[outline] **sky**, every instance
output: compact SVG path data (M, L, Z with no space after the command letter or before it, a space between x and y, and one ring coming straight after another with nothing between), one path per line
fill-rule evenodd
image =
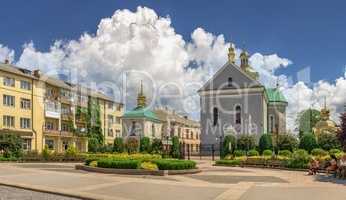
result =
M0 60L9 57L12 63L28 68L39 68L47 72L57 69L62 70L69 68L80 70L85 79L97 82L106 81L110 82L120 80L114 74L129 70L145 70L160 85L168 81L180 85L184 92L180 98L180 103L165 98L164 104L169 104L176 108L194 108L198 99L192 86L186 86L186 82L204 82L227 61L227 52L230 42L235 43L238 52L244 47L252 56L250 60L255 69L260 72L264 84L271 86L279 79L281 87L290 104L288 111L288 127L294 129L295 115L300 111L309 107L320 107L322 99L327 96L328 104L334 112L332 117L336 120L346 101L346 84L344 72L346 64L346 1L280 1L276 0L258 1L245 0L241 1L112 1L108 0L98 1L85 0L35 1L13 0L1 2L0 23ZM173 91L172 86L165 86L166 90ZM134 87L128 91L134 93L136 89ZM192 113L197 110L184 110Z

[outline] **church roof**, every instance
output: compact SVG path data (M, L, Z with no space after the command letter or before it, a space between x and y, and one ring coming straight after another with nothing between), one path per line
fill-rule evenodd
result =
M267 88L265 89L268 99L269 102L283 102L287 103L287 101L284 95L276 88Z
M152 121L160 121L157 117L155 113L148 109L149 108L141 107L140 106L130 111L127 111L123 116L123 118L136 118L134 119L143 118Z

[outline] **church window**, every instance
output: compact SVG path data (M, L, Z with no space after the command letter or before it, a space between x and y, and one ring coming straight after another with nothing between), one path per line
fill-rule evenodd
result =
M213 125L216 126L218 122L218 117L219 113L218 112L218 108L214 107L213 112Z
M273 133L274 131L274 116L272 115L270 115L269 120L269 127L270 133Z
M237 124L241 124L241 108L239 105L235 107L237 108L235 109L236 113L234 114L236 114L235 119L236 117L235 122Z
M233 83L233 81L232 77L229 77L228 80L228 87L232 87Z

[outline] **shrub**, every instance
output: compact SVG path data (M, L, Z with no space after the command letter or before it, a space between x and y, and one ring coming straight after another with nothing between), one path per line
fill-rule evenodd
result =
M97 152L99 148L100 144L99 146L99 142L98 139L94 137L90 137L88 140L88 151L91 152Z
M272 150L267 149L263 151L262 155L265 156L272 156Z
M150 153L151 151L151 149L150 138L146 137L144 137L140 139L140 152L146 153Z
M251 149L255 148L255 137L252 135L242 135L238 138L237 143L237 148L241 150L245 150L247 151Z
M126 144L126 148L129 154L137 153L138 151L139 146L138 141L136 138L130 137L129 139L128 137Z
M153 161L158 167L161 170L180 170L191 169L195 169L196 167L196 162L188 160L157 160Z
M278 142L277 146L279 150L288 150L292 151L297 147L298 143L297 139L294 135L290 134L280 134L278 135L277 144Z
M263 153L263 151L267 149L271 149L272 147L272 135L270 134L264 134L260 137L259 144L259 152L262 153Z
M328 150L333 149L337 149L341 147L340 142L337 137L335 133L323 132L318 137L318 143L320 147L321 148L328 151Z
M158 166L154 163L150 162L142 162L140 166L141 169L149 170L153 171L158 170Z
M44 149L42 151L42 155L43 159L47 161L47 159L48 161L51 154L50 150L49 150L47 145L45 145Z
M97 152L105 153L109 153L113 152L113 145L108 144L106 145L99 145L98 150L97 148Z
M327 156L328 154L328 152L320 148L316 148L312 150L311 153L313 156L318 156L322 157L323 156Z
M221 158L223 158L228 155L234 152L236 145L236 138L232 135L228 135L224 138L223 142L221 156Z
M247 155L250 157L259 156L259 152L257 150L253 149L249 151L248 150Z
M235 150L234 152L234 156L237 157L245 156L246 154L246 152L242 150Z
M163 150L163 145L161 140L156 138L154 140L153 138L152 147L152 153L159 154L161 154Z
M287 167L292 168L299 168L303 169L304 168L308 168L309 160L310 162L311 158L307 151L302 149L298 149L300 150L296 150L292 155L292 157L289 161L288 159Z
M5 158L16 157L18 158L22 156L22 141L21 137L14 134L8 134L4 133L6 134L0 134L0 152L3 152L3 155Z
M124 152L124 147L123 138L119 137L117 137L114 139L113 148L113 152L120 153Z
M278 154L279 154L279 156L287 157L291 157L292 156L292 152L288 150L280 150Z
M106 168L123 169L136 169L140 167L140 165L141 161L137 160L116 160L107 158L105 159L101 159L97 161L97 167Z
M180 158L180 145L179 138L177 136L173 136L175 137L172 137L172 143L170 155L174 158Z
M0 161L7 161L5 162L10 161L17 161L18 159L19 158L11 157L1 157L0 155Z
M218 165L222 165L233 166L237 166L241 165L241 160L237 160L238 159L234 160L217 160L216 163Z
M311 133L306 133L301 137L299 145L299 148L307 150L309 152L311 152L313 149L318 147L318 146L315 136Z
M341 150L337 149L331 149L330 151L329 149L329 154L332 155L340 154L341 152Z
M93 161L89 163L89 166L93 167L97 167L98 166L98 162L97 161Z
M76 148L75 147L71 145L72 146L69 146L65 153L65 157L70 158L71 157L75 157L77 154L78 153Z

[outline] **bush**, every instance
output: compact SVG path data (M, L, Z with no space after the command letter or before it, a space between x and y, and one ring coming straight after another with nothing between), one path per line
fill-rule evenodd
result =
M234 156L237 157L245 156L246 154L246 152L242 150L235 150L234 152Z
M177 136L173 136L175 137L172 137L172 145L170 154L172 157L173 158L180 158L180 145L179 138Z
M278 135L277 144L278 142L277 146L279 150L288 150L292 151L297 147L298 143L297 139L294 135L290 134L280 134Z
M161 154L163 150L163 145L161 140L156 138L154 140L153 138L152 149L152 153L159 154Z
M89 166L93 167L97 167L98 166L97 162L98 163L97 161L93 161L89 163Z
M50 150L49 150L47 145L45 145L44 149L42 151L42 155L43 159L47 161L48 160L49 160L51 154Z
M6 158L16 157L17 158L21 157L23 152L22 151L22 141L21 137L14 134L0 134L0 152L3 152L3 156Z
M292 168L298 168L302 169L304 168L308 168L309 160L310 162L311 158L307 151L302 149L298 149L300 150L296 150L292 155L292 157L289 161L288 159L287 167Z
M90 137L88 140L88 152L97 152L99 148L100 145L98 139L94 137Z
M267 149L263 151L262 155L265 156L272 156L272 150Z
M144 137L140 139L140 152L145 153L150 153L151 151L151 147L150 138L146 137Z
M104 153L109 153L113 152L113 145L108 144L106 145L99 145L97 151L97 152Z
M242 135L238 138L237 143L237 147L239 150L243 150L247 151L251 149L254 149L256 144L255 141L255 137L252 135Z
M309 152L311 152L313 149L318 147L318 146L315 136L311 133L306 133L301 137L300 141L299 148L307 150Z
M334 155L342 153L341 150L337 149L331 149L330 151L329 149L329 154L332 155Z
M232 135L228 135L224 138L223 142L221 156L221 158L223 158L228 155L233 153L235 149L236 145L236 138ZM230 145L231 143L231 147Z
M338 139L336 134L334 133L322 132L318 137L318 144L320 147L321 148L328 151L328 150L333 149L339 149L341 147L340 142Z
M118 137L114 139L113 148L113 152L120 153L124 152L124 147L123 138L119 137Z
M180 170L191 169L195 169L196 167L196 162L187 160L156 160L152 162L155 163L161 171L162 170Z
M328 154L328 152L320 148L316 148L312 150L311 153L313 156L318 156L322 157L323 156L327 156Z
M259 152L256 150L253 149L249 151L248 150L247 155L250 157L259 156Z
M17 161L18 159L19 158L11 157L1 157L0 155L0 161L6 161L4 162L11 161Z
M280 151L279 151L278 155L280 156L287 157L291 157L292 156L292 152L288 150L282 150Z
M264 150L268 149L272 149L272 135L270 134L264 134L260 137L259 144L259 152L262 153L263 153Z
M241 160L217 160L216 163L218 165L222 165L233 166L237 166L241 165Z
M138 141L136 138L130 137L129 139L128 137L126 144L126 148L129 154L137 153L138 151L139 146Z
M117 160L106 158L108 159L101 159L97 161L97 167L106 168L123 169L137 169L140 167L141 161L137 160Z
M158 166L154 163L148 162L142 162L140 168L143 169L147 170L154 171L158 170Z
M75 147L71 145L72 146L69 146L65 153L65 157L70 158L75 157L77 154L78 153L76 148Z

